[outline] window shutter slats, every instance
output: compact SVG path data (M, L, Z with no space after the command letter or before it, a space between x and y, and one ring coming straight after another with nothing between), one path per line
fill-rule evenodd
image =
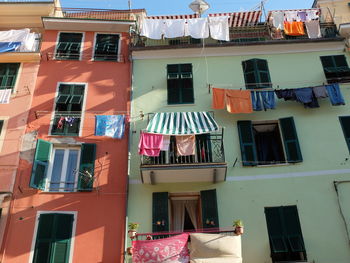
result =
M348 149L350 153L350 116L341 116L343 117L339 117L339 118L342 128L344 135L348 148Z
M96 155L96 144L90 144L84 143L81 147L81 153L79 170L78 185L78 190L81 191L92 191L93 187L94 171Z
M283 218L284 220L285 230L291 250L294 252L301 252L305 251L300 223L297 208L296 206L287 206L283 207Z
M246 86L247 89L264 88L270 88L271 86L271 82L269 70L267 61L262 59L249 59L251 60L243 61L242 64L243 70Z
M155 233L160 232L169 231L169 212L168 207L169 203L168 198L168 192L154 192L152 198L152 230Z
M175 104L194 103L193 79L192 72L192 64L168 64L167 67L167 92L168 104Z
M32 188L39 189L44 189L45 187L45 182L51 151L52 144L49 142L39 139L37 142L36 150L33 165L30 183L30 187Z
M217 199L216 190L214 189L212 190L208 190L202 191L200 192L201 200L202 212L202 216L203 228L219 228L219 221L217 203Z
M252 126L252 122L250 121L238 121L237 124L239 136L241 152L243 166L252 166L257 165L257 157L256 148L255 144L253 131Z
M278 207L276 208L265 208L265 214L267 225L270 243L271 248L272 252L277 253L279 253L288 252L288 248L284 237L283 223L282 220L280 213L280 208Z
M283 139L288 162L293 163L302 162L303 160L300 147L296 130L293 117L289 117L287 118L282 118L279 120Z

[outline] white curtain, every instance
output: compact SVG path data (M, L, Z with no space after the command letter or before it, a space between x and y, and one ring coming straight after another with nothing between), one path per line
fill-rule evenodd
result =
M172 201L173 209L173 230L176 231L182 232L184 230L185 212L185 202L187 201L179 200L174 200Z
M196 200L186 200L185 203L185 207L188 213L193 225L196 230L198 229L197 220L197 209L198 201Z

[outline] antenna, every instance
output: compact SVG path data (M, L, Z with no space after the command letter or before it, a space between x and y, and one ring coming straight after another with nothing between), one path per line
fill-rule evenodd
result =
M254 7L250 9L250 11L254 11L261 10L261 12L264 8L264 4L269 0L263 0L259 2L260 3L254 6Z
M128 0L128 5L130 11L131 9L131 0Z

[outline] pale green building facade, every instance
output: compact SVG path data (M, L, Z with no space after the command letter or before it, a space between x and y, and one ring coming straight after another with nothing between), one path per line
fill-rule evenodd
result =
M270 256L274 253L290 253L292 244L282 244L289 252L278 252L278 244L272 244L273 234L268 228L266 209L274 208L281 213L282 221L287 222L289 217L281 207L296 207L298 220L295 224L300 226L302 241L293 244L303 243L305 249L294 248L298 256L288 260L284 258L280 262L350 263L349 234L347 232L350 227L350 182L350 171L349 150L339 117L350 116L350 84L340 84L340 89L344 97L346 105L332 106L328 98L319 99L320 108L306 108L300 103L276 98L276 109L245 114L233 114L224 110L212 110L213 88L245 89L245 77L241 62L253 59L266 60L273 89L287 89L317 86L328 83L320 56L344 56L349 65L350 61L349 54L344 52L344 42L340 37L316 40L300 39L252 42L247 45L234 43L228 44L167 46L162 48L152 47L136 47L132 49L133 70L132 117L130 127L130 161L128 207L128 221L140 223L139 233L151 232L156 223L152 215L153 193L166 192L169 197L169 212L168 225L171 232L174 213L171 207L171 196L182 195L201 195L201 191L216 189L219 228L230 228L234 219L244 220L245 230L242 240L243 263L262 263L279 262ZM138 153L140 131L145 129L154 112L212 112L217 124L224 128L223 141L225 164L216 169L207 164L198 169L185 169L183 164L172 166L162 165L144 167L141 163L141 157ZM266 128L267 124L274 124L281 136L282 158L289 159L280 120L288 117L293 117L302 160L295 163L282 162L258 163L253 166L244 166L238 127L238 121L252 121L253 126L259 124ZM167 65L192 64L192 74L194 102L168 105L168 78ZM213 175L212 180L201 180L200 173ZM198 223L204 228L207 222L199 215ZM195 182L189 182L183 179L186 174ZM162 176L169 178L170 183L163 183ZM144 114L143 118L139 117L140 111ZM226 176L220 177L223 170Z

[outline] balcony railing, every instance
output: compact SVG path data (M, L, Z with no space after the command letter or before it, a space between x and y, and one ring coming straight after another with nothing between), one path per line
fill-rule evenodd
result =
M207 45L232 45L233 43L242 44L251 42L253 43L258 42L283 41L290 40L288 41L297 40L304 40L309 39L307 34L300 36L290 36L286 35L282 32L278 40L273 34L270 27L267 23L260 23L259 25L253 26L230 28L230 42L220 41L209 38L204 40ZM196 39L189 37L185 37L170 39L155 40L144 37L138 35L134 35L133 38L132 43L134 47L147 47L182 46L201 46L202 40ZM322 38L333 38L338 37L338 33L337 28L335 24L331 22L321 23L320 24Z
M196 154L189 156L178 156L176 148L176 141L175 136L171 136L170 143L168 151L161 151L160 156L156 157L142 156L141 161L142 166L155 165L159 166L164 165L179 165L200 164L221 163L225 163L225 158L223 140L223 127L219 132L215 133L199 135L196 136Z

